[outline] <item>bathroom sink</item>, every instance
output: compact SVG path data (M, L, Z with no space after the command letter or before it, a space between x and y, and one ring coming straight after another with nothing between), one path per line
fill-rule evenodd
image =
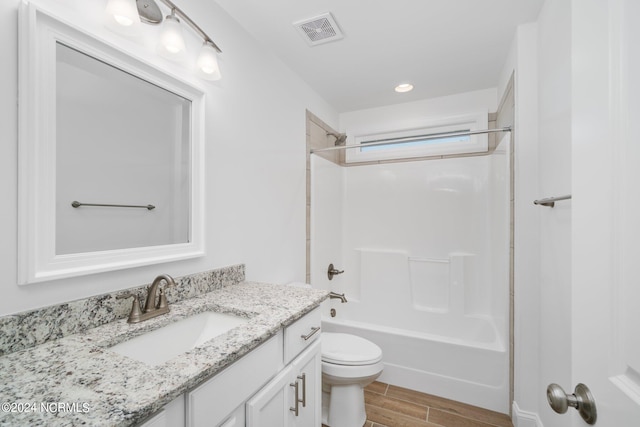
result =
M209 340L247 322L248 319L229 314L213 312L203 312L165 326L110 347L109 350L152 366L161 364L204 343Z

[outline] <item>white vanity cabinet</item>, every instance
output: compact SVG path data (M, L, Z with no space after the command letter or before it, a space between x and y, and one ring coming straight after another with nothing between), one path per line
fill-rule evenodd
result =
M162 410L157 413L151 418L138 427L184 427L185 423L184 399L182 395L168 404L164 406Z
M304 352L246 403L246 427L271 427L275 426L290 427L296 426L305 427L320 427L321 413L321 364L320 343L318 339Z
M319 427L321 423L321 383L320 320L319 310L317 309L285 329L285 346L284 350L286 366L280 373L249 400L246 405L246 427Z
M321 423L321 369L320 334L320 309L316 308L216 375L167 405L153 417L138 427L319 427Z
M245 401L282 369L283 333L279 333L207 381L185 394L186 427L210 427L223 426L228 427L244 425L244 411L235 408L244 408Z

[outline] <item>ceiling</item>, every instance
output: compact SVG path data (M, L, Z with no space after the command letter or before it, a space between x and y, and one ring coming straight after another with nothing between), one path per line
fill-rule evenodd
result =
M298 74L318 93L339 112L350 111L495 87L518 25L536 21L543 0L268 0L215 0L240 24ZM308 19L330 11L344 34L344 39L311 47L305 41L292 24L297 21ZM401 94L394 92L394 86L409 81L416 88L411 92Z

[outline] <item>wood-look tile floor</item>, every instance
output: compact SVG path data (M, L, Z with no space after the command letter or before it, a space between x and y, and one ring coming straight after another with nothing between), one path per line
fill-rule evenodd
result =
M364 427L514 427L508 415L499 413L447 399L379 382L375 382L365 388L365 402L367 417Z

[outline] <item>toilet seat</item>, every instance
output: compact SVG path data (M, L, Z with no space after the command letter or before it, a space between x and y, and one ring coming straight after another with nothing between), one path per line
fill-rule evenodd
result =
M337 365L351 366L370 365L380 362L382 358L382 351L379 346L361 337L350 334L323 332L321 349L322 359L323 362Z

